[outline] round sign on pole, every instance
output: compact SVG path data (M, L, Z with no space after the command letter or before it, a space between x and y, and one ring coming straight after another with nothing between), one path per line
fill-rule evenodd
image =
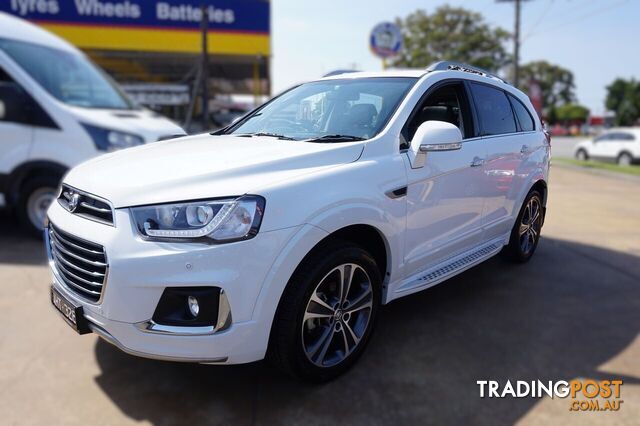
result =
M390 22L383 22L376 25L373 29L370 36L370 48L374 54L383 59L389 58L398 55L402 48L403 44L403 39L402 34L398 26Z

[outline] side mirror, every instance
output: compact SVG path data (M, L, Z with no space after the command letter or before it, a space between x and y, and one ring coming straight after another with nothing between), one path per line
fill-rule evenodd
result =
M411 163L411 167L415 169L423 167L426 160L427 153L432 152L459 150L462 146L462 135L458 127L450 123L441 121L426 121L419 126L410 144L409 155Z
M1 99L0 101L0 121L2 121L5 119L6 113L6 109L5 104Z

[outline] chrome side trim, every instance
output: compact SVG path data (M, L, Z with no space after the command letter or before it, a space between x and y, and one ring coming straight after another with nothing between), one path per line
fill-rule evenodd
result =
M434 144L423 144L419 146L419 151L424 153L429 152L435 152L448 151L459 150L462 146L462 142L455 142L457 143Z
M134 324L135 327L144 332L169 335L182 336L198 336L215 334L216 330L214 326L196 326L192 327L178 326L173 326L158 324L152 320L146 320L148 321L139 322Z
M109 333L101 327L87 320L90 330L109 343L115 346L122 351L131 355L146 358L165 361L184 362L198 363L215 364L227 362L228 357L222 357L207 359L197 359L159 355L146 353L130 349L125 346Z
M194 336L211 335L226 330L231 326L232 318L230 306L225 292L221 288L219 300L218 315L216 325L206 326L194 326L196 327L163 325L157 323L151 319L136 323L133 325L142 332L177 336Z

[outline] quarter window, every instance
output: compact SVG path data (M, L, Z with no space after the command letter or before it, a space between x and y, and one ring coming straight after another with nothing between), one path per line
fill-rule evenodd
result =
M534 131L535 127L533 119L527 108L517 99L514 96L508 95L519 123L522 131Z
M44 127L57 128L57 126L49 116L31 96L0 67L0 122L9 122Z
M481 132L481 136L497 135L516 132L516 124L515 119L511 105L506 95L503 91L483 84L471 83L471 88L474 100L479 117Z

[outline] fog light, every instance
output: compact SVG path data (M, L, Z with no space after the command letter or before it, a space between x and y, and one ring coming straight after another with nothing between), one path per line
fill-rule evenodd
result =
M188 305L190 313L194 318L198 316L199 310L199 304L197 298L193 296L189 296L187 300Z
M180 326L215 326L218 321L218 314L220 302L220 295L221 289L218 287L167 287L162 294L152 318L154 322L161 325Z

